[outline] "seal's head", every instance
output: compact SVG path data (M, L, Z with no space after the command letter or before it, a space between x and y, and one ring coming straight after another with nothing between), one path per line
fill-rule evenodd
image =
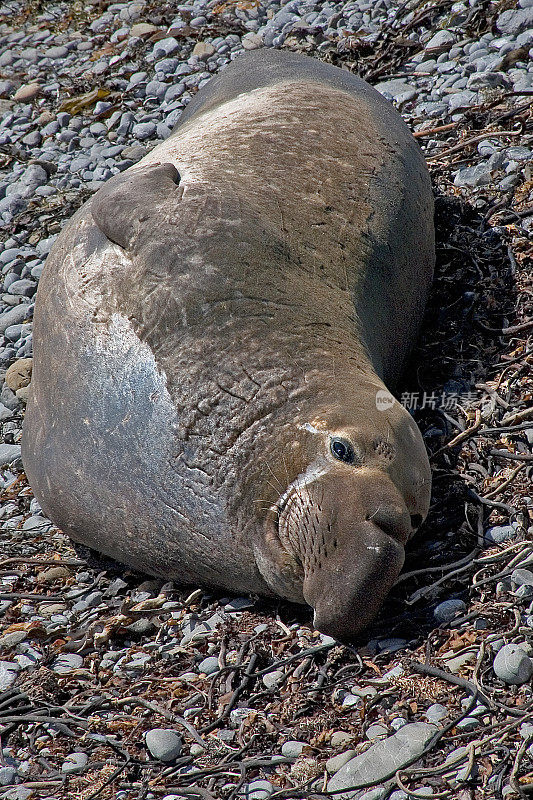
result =
M286 441L283 468L285 474L294 475L286 489L268 511L263 528L257 530L253 545L259 569L274 592L297 602L306 602L314 608L314 626L326 634L341 638L352 636L372 621L403 567L405 544L427 515L430 496L430 472L428 458L420 432L410 415L384 388L371 381L365 389L359 385L355 402L349 403L346 397L338 397L329 410L306 421L298 421L293 428L293 442Z

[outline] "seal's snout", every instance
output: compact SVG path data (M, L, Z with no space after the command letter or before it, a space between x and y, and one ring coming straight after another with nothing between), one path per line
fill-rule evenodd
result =
M331 561L323 566L319 574L314 573L307 576L304 582L304 597L314 610L313 624L321 632L341 639L353 636L372 622L397 578L404 563L404 550L401 544L379 529L370 532L363 529L359 532L354 532L354 539L344 547L344 555Z
M301 489L280 520L282 537L286 537L293 552L298 548L304 574L303 593L306 602L314 608L314 627L327 634L341 639L353 636L372 621L397 578L404 563L404 546L411 533L411 519L404 501L392 482L383 475L377 474L369 492L369 480L360 481L332 474Z

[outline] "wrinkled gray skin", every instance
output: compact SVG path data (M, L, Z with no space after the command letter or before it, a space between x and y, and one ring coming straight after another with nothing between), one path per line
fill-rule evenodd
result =
M31 485L46 514L71 537L138 569L177 581L280 596L314 606L316 627L340 638L353 635L373 618L402 568L405 543L428 512L431 476L422 437L409 414L393 399L377 408L376 393L393 387L415 338L431 282L434 258L432 195L427 171L418 147L393 107L369 86L351 74L303 56L264 50L241 57L203 88L186 109L175 132L134 167L110 180L68 223L50 253L39 286L34 325L34 375L24 426L23 460ZM341 437L349 460L340 460L331 448Z

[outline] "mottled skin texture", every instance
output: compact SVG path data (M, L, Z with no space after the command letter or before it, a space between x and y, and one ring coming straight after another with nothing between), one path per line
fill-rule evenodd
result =
M420 151L397 113L379 94L354 76L306 57L260 50L238 59L191 101L173 135L132 168L110 180L70 221L53 247L41 279L35 312L33 381L24 427L23 457L28 477L46 513L73 538L144 571L185 582L281 596L314 606L316 627L335 636L349 636L371 621L402 567L405 543L428 511L430 470L421 435L409 414L396 401L377 409L375 392L393 387L415 338L431 282L434 258L432 189ZM340 438L347 448L348 462L331 451Z

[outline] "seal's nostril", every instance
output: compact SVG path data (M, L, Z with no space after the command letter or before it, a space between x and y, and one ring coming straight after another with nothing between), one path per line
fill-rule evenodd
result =
M411 525L413 529L417 528L421 525L423 520L422 515L418 514L413 514L415 515L411 515Z
M384 507L380 507L374 513L367 515L366 519L371 522L389 537L401 543L405 543L408 539L410 535L410 529L406 515L402 514L397 511Z

